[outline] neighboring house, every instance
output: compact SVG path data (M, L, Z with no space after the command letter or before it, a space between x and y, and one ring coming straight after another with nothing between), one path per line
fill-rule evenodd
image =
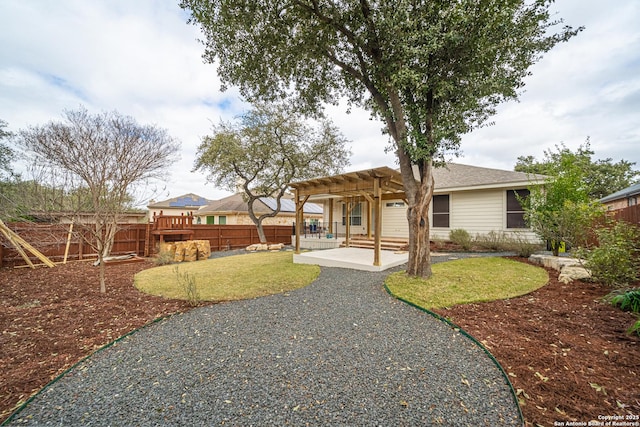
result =
M159 202L151 201L147 207L149 221L153 221L154 216L162 214L172 216L190 215L191 213L195 213L197 210L211 202L211 201L192 193L184 195Z
M434 169L435 188L430 210L431 238L448 239L451 230L464 229L473 236L486 234L492 232L518 233L529 240L540 240L527 226L524 221L524 212L517 197L526 197L529 193L528 187L533 184L542 184L546 177L530 175L526 173L478 167L453 163L449 163L446 167ZM407 207L400 172L384 167L291 184L301 197L309 194L309 200L324 205L324 223L332 223L331 230L338 235L345 235L347 211L350 210L350 235L371 235L371 230L375 228L375 216L371 212L373 205L372 185L366 183L373 178L380 179L378 186L382 186L381 195L381 238L408 238Z
M640 198L640 183L638 183L600 199L600 202L604 204L609 211L621 209L631 206L637 205Z
M238 193L219 200L211 202L194 213L195 218L194 223L203 224L236 225L254 224L248 213L248 203L244 200L243 193ZM281 198L281 210L275 217L267 218L263 221L263 225L292 225L295 221L295 204L291 199ZM275 198L261 198L254 203L254 212L257 217L275 211L277 202ZM322 220L323 214L322 206L312 203L307 203L304 207L304 221L315 221Z

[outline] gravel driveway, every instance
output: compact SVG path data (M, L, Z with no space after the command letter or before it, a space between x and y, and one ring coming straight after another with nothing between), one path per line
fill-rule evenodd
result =
M308 287L285 294L204 307L160 321L133 334L90 357L44 390L11 420L11 425L135 425L144 426L167 425L252 425L409 426L424 425L473 426L521 425L522 421L509 386L494 362L473 342L441 321L388 295L381 285L388 272L376 273L323 267L320 277Z

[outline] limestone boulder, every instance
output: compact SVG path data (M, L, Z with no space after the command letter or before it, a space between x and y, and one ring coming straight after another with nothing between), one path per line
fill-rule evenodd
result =
M589 279L591 276L590 272L585 268L576 264L571 266L565 266L561 271L558 280L563 283L568 284L575 280Z

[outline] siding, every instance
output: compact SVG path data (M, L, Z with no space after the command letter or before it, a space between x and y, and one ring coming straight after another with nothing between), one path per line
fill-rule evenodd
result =
M386 204L396 202L402 202L402 200L388 200L383 202L382 215L382 236L387 237L408 238L409 233L408 230L408 225L406 213L407 211L406 204L404 208L400 207L387 207Z

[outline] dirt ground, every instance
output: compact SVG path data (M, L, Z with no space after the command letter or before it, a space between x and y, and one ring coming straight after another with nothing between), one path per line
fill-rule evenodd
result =
M439 311L441 315L450 318L485 345L502 365L519 395L527 424L550 426L556 421L588 421L611 415L640 416L640 338L624 334L636 317L601 302L601 297L609 291L597 285L579 282L565 285L557 281L557 273L550 271L551 280L548 285L529 295L505 301L461 306ZM0 421L5 420L16 407L69 367L107 343L160 317L190 309L185 302L163 299L139 293L132 287L132 277L137 272L153 265L149 262L107 266L107 294L99 293L98 269L87 262L77 262L53 268L0 269L0 363L2 367L0 379Z

